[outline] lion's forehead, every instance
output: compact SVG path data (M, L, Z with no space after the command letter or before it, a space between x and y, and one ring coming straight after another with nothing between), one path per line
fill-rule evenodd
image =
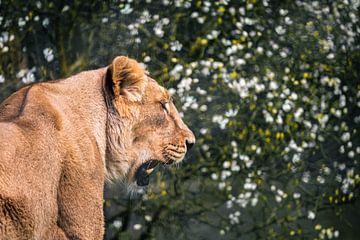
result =
M156 101L164 101L164 100L168 101L171 99L171 95L167 89L160 85L153 79L150 78L149 81L150 84L148 86L148 96L155 98Z

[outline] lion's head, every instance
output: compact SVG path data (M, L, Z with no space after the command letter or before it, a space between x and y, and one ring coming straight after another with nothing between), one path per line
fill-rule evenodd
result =
M108 108L107 137L108 139L106 168L109 178L125 178L129 183L136 182L138 186L143 186L149 184L149 175L158 163L165 164L177 163L183 160L187 151L191 148L195 141L195 136L182 120L176 108L168 91L147 75L143 68L134 60L122 56L114 59L112 63L108 68L105 81L105 97Z

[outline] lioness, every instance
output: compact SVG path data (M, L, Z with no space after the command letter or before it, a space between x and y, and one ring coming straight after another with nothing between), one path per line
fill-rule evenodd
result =
M195 143L194 135L181 119L167 91L148 76L141 66L134 60L123 56L115 58L110 66L96 70L83 72L63 80L35 84L21 89L13 94L0 105L0 239L102 239L104 231L103 222L103 187L105 179L124 178L130 183L135 182L140 186L149 184L149 175L157 163L169 164L181 161L190 147Z

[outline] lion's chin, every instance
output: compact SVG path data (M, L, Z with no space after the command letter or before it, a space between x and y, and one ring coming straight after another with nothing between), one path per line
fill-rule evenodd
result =
M141 165L140 166L137 170L135 176L136 182L138 186L147 186L149 183L149 178L154 169L158 164L162 164L162 162L157 160L151 160L147 161Z

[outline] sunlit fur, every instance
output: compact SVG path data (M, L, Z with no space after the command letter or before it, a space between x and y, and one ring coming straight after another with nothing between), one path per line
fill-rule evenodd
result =
M156 160L166 163L181 161L186 153L186 141L194 144L194 136L181 119L166 90L149 77L136 61L125 57L116 57L110 66L95 70L83 72L63 80L39 83L25 87L13 94L0 105L0 239L103 239L104 230L103 211L103 187L106 179L119 179L127 184L130 192L138 191L135 181L135 174L140 165L150 160ZM169 103L165 110L164 101Z

